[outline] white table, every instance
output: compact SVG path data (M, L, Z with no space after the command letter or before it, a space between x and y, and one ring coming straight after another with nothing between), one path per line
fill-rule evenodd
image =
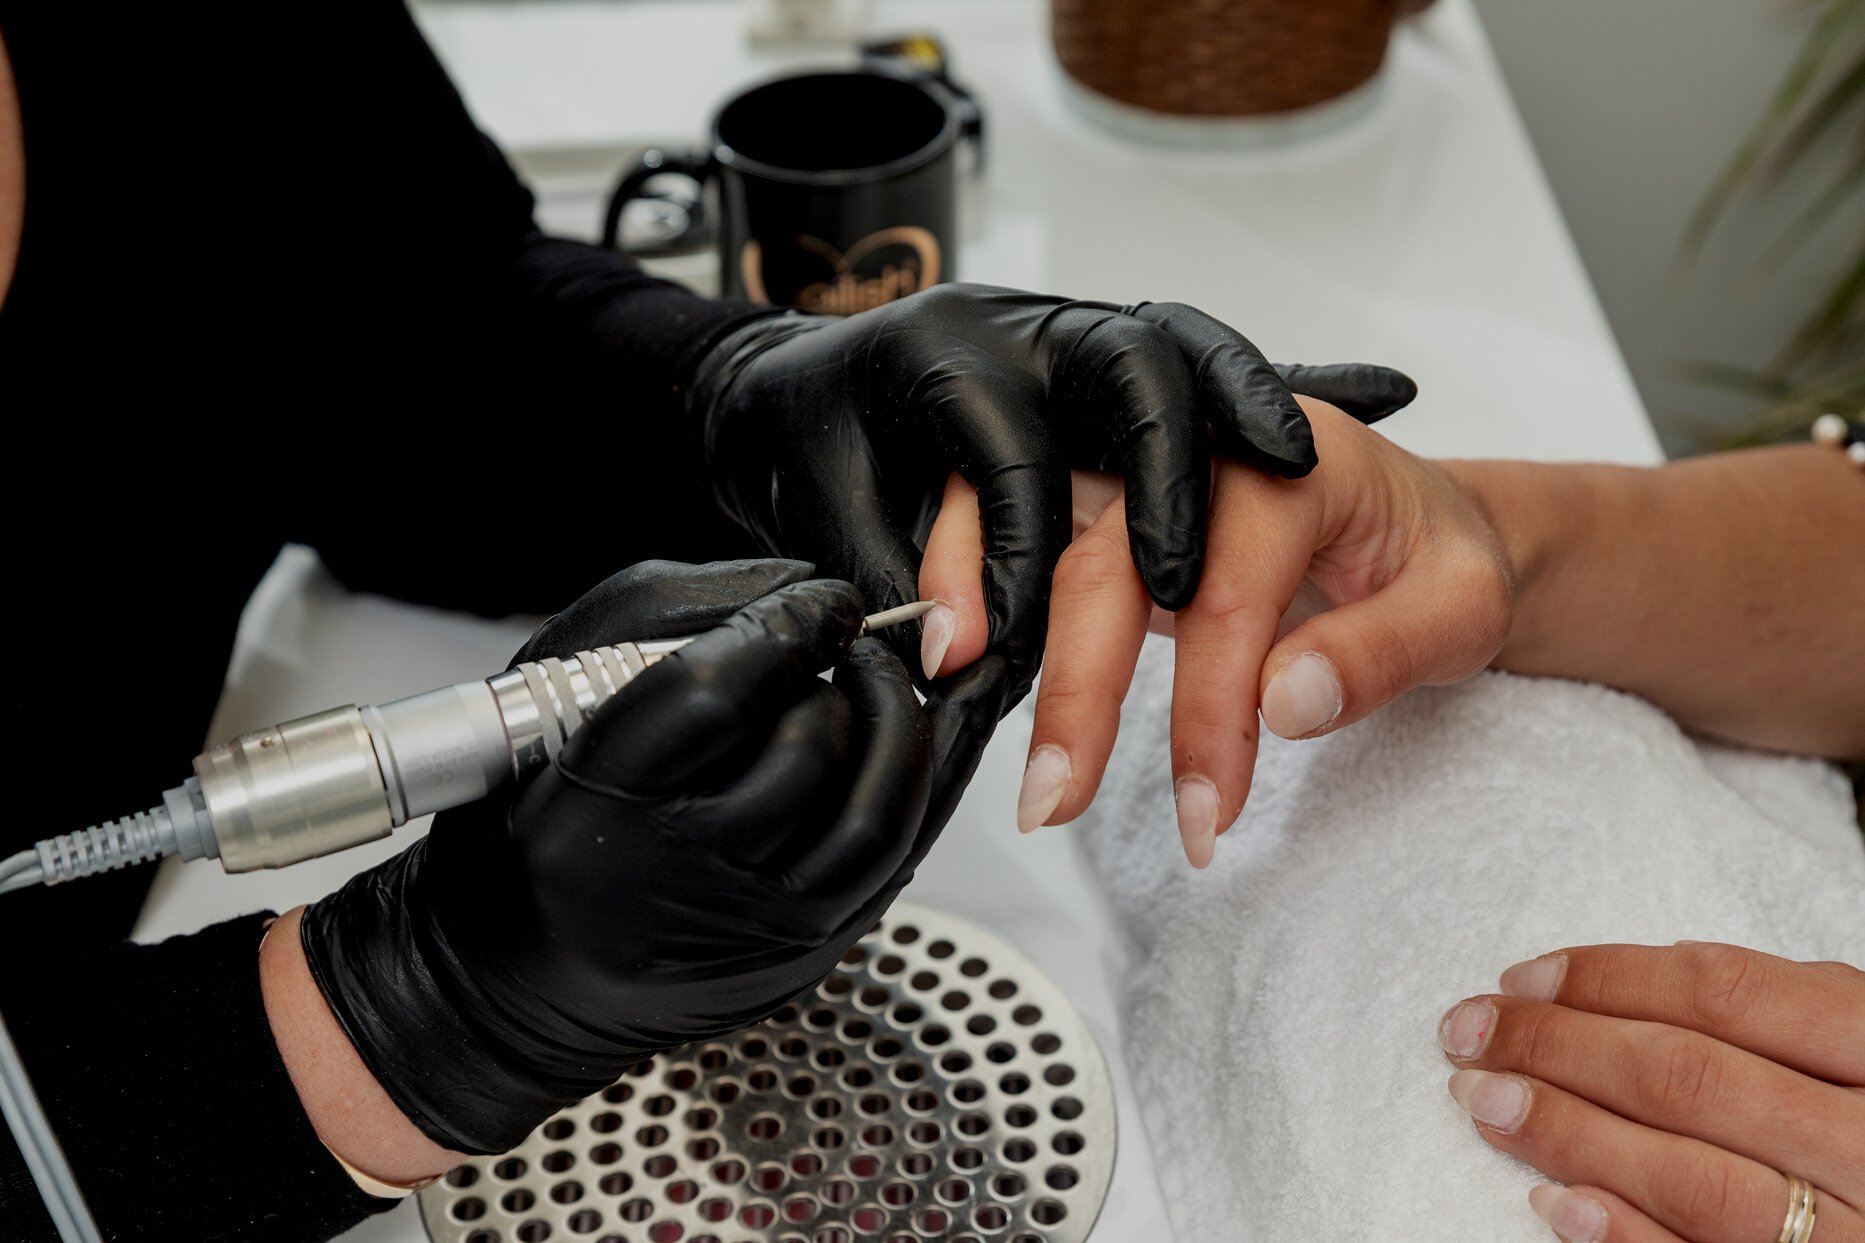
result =
M1100 131L1064 107L1038 0L879 0L882 28L932 27L948 41L957 74L983 99L991 129L991 170L969 199L961 260L964 278L1109 299L1190 301L1240 327L1274 357L1304 361L1362 358L1400 365L1421 382L1422 400L1386 426L1392 436L1420 453L1657 462L1661 454L1468 1L1447 0L1398 39L1379 101L1367 117L1306 145L1218 155L1151 149ZM422 0L417 13L482 123L539 177L545 222L572 234L593 235L598 201L621 150L650 141L697 139L715 102L744 82L822 54L753 53L741 44L738 6L728 0ZM1030 724L1027 706L1004 723L944 840L909 893L916 900L972 918L1009 938L1066 989L1099 1032L1114 1069L1123 1117L1120 1165L1095 1239L1113 1243L1164 1243L1171 1235L1122 1064L1118 999L1125 955L1118 932L1063 828L1018 838L1011 817ZM374 702L502 667L530 622L489 623L343 594L302 550L284 556L249 607L214 738L344 702ZM138 931L146 940L264 905L280 909L316 896L408 842L418 825L387 842L275 874L227 877L209 864L164 871ZM352 1232L351 1240L416 1243L426 1236L407 1205Z

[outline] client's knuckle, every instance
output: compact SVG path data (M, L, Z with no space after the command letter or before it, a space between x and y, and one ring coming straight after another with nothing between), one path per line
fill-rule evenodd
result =
M1722 1031L1749 1026L1766 1013L1771 1004L1769 977L1765 961L1752 952L1725 945L1702 945L1689 948L1689 1002L1691 1014L1706 1031Z
M1565 1011L1549 1006L1532 1005L1508 1008L1506 1020L1499 1015L1498 1033L1503 1039L1497 1053L1507 1058L1509 1065L1532 1074L1543 1074L1559 1065L1566 1042L1563 1026Z
M1707 1145L1686 1142L1675 1145L1672 1151L1657 1163L1658 1195L1669 1204L1674 1221L1693 1237L1721 1236L1733 1222L1745 1219L1750 1193L1738 1162L1722 1151Z
M1088 681L1065 680L1045 677L1039 685L1038 708L1045 717L1066 722L1077 722L1091 719L1111 706L1118 708L1120 697Z
M1360 649L1361 660L1356 667L1370 671L1373 685L1365 688L1382 701L1416 685L1418 663L1411 638L1386 618L1375 615L1365 617L1365 624L1358 627L1355 637Z
M1648 1042L1648 1058L1642 1070L1634 1075L1638 1103L1648 1116L1663 1121L1691 1118L1713 1108L1721 1090L1722 1064L1711 1041L1691 1033L1675 1031L1658 1035Z
M1215 630L1230 633L1265 624L1272 628L1280 615L1266 605L1263 594L1246 583L1221 575L1214 576L1208 572L1192 601L1181 613L1182 618L1210 626Z
M1098 524L1091 527L1067 547L1059 557L1055 573L1057 590L1092 591L1110 586L1129 571L1130 561L1125 537L1111 524Z

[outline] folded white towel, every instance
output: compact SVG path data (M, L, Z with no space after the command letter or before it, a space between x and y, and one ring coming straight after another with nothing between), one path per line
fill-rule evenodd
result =
M1434 1042L1439 1015L1462 996L1491 990L1508 964L1563 946L1604 942L1729 941L1792 957L1865 962L1865 854L1844 780L1831 765L1698 743L1647 702L1597 686L1488 673L1458 687L1421 690L1331 738L1292 744L1266 735L1249 806L1202 875L1184 863L1174 826L1166 743L1172 645L1151 639L1123 716L1120 747L1080 837L1134 944L1124 1040L1178 1238L1200 1240L1544 1240L1550 1237L1525 1204L1538 1174L1482 1144L1444 1089L1450 1070Z

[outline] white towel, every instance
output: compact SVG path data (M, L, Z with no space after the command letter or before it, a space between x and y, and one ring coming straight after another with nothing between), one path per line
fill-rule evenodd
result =
M1488 673L1458 687L1422 690L1328 739L1291 744L1266 735L1249 806L1202 875L1185 864L1174 827L1167 749L1171 643L1151 639L1123 714L1121 742L1099 798L1078 831L1133 943L1124 1039L1177 1237L1190 1240L1548 1240L1525 1201L1536 1172L1484 1146L1449 1098L1434 1029L1443 1010L1465 995L1494 990L1499 972L1514 962L1570 944L1727 940L1787 956L1865 962L1865 854L1846 782L1831 765L1698 743L1648 702L1597 686Z

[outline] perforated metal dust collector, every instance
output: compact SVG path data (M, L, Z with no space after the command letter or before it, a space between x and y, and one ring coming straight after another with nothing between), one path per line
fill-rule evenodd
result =
M899 902L818 988L754 1029L657 1055L604 1092L553 1117L508 1155L475 1159L420 1195L422 1216L435 1243L1016 1243L1082 1243L1095 1222L1111 1179L1116 1139L1114 1100L1102 1052L1073 1006L1025 957L975 924Z

